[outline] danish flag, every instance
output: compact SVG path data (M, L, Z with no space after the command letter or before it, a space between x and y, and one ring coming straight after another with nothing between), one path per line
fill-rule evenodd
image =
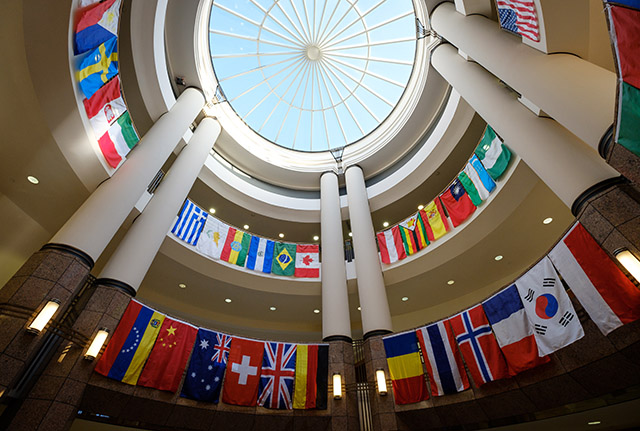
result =
M271 342L266 342L265 347L262 368L260 383L260 392L258 400L258 405L274 409L292 409L292 402L293 388L296 360L296 345L283 343Z

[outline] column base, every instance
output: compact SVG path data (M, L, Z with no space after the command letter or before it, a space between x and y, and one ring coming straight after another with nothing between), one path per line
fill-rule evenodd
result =
M324 338L323 337L323 342L342 341L348 343L352 343L352 338L344 335L335 335L331 336L328 336Z
M382 339L382 334L373 335L373 330L367 339L366 337L363 344L364 356L364 364L366 371L366 380L369 386L369 395L373 429L375 431L398 430L398 425L395 410L394 397L390 385L388 385L388 393L385 395L378 394L376 384L376 371L383 368L388 381L390 378L385 351ZM377 331L387 333L390 331Z
M371 337L373 337L385 335L392 333L393 331L385 329L381 329L377 330L373 330L368 332L363 335L363 339L366 340Z
M331 425L329 429L333 431L360 431L360 426L358 416L358 404L357 395L354 389L356 385L356 381L354 361L354 353L351 341L337 340L331 340L329 344L329 382L328 405L331 416ZM348 389L343 391L342 399L337 400L333 398L332 387L332 377L335 373L339 373L342 378L343 386Z

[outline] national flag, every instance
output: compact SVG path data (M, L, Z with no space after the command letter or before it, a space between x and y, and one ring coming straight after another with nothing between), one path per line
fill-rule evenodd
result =
M475 154L481 162L493 180L499 179L506 170L511 158L511 153L507 146L503 144L503 143L492 128L487 124L483 137L480 142L475 151Z
M78 7L80 9L85 8L91 5L93 5L97 3L99 3L103 0L79 0Z
M320 274L319 246L316 244L298 244L296 248L295 270L294 273L295 277L310 278L318 278Z
M469 383L462 360L456 346L454 337L449 324L443 320L438 322L415 330L421 347L424 360L431 383L431 395L438 396L460 392L469 388Z
M548 257L544 257L539 263L518 279L515 283L522 300L529 321L533 325L539 356L544 356L570 344L584 336L583 328L577 316L574 308L555 270L551 261Z
M106 0L83 12L80 16L75 29L75 55L80 54L96 47L111 38L117 36L121 0Z
M101 88L89 99L84 99L83 103L91 124L96 139L99 139L119 117L128 110L121 94L119 76L115 76Z
M196 341L193 350L182 389L181 396L192 399L209 402L218 403L230 348L232 340L231 336L199 327Z
M537 344L535 338L533 328L528 319L517 289L515 285L511 286L499 292L482 303L484 311L507 362L511 377L526 370L548 362L549 356L539 357Z
M197 328L189 324L167 317L164 321L155 343L138 381L138 385L173 392L177 391L190 355L194 346L197 333Z
M455 179L449 188L439 196L448 213L454 227L456 227L463 223L476 209L461 183L458 179Z
M100 45L82 58L78 66L77 79L84 95L88 99L110 79L118 73L118 61L117 38L113 37Z
M220 259L229 232L230 226L218 219L212 216L208 216L205 223L203 230L196 244L196 250L201 253L214 259Z
M329 346L324 344L305 345L299 344L296 351L296 361L293 404L293 409L327 409L328 382L328 358Z
M229 263L244 267L251 241L251 234L238 230L232 227L230 227L226 237L226 240L219 258Z
M490 193L494 191L496 187L496 184L487 171L482 163L474 153L465 167L464 171L472 181L482 199L485 200L489 197Z
M171 231L171 233L180 239L192 245L196 245L200 236L208 216L207 212L188 199L186 200L175 224Z
M272 272L274 275L293 276L295 272L296 250L296 244L292 244L277 242L274 247L274 257L272 267Z
M381 261L386 264L390 264L402 259L406 258L406 254L399 226L396 225L391 228L377 234L378 244L380 251Z
M130 384L135 385L157 337L166 316L136 301L131 300L102 356L95 367L96 372L110 378Z
M485 314L482 305L479 304L452 317L449 321L466 364L476 385L480 386L491 381L509 377L508 367Z
M483 201L475 185L466 172L467 171L462 170L458 175L458 179L470 198L473 205L477 207L481 205Z
M535 4L533 0L497 0L499 18L501 27L507 30L525 37L536 42L540 40L539 27Z
M112 168L116 168L139 141L138 136L132 124L129 112L125 111L108 129L98 140L99 145L105 159Z
M558 271L591 318L604 335L625 324L640 319L640 292L596 242L581 224L577 223L549 253L549 257Z
M418 350L418 340L415 331L392 335L384 338L383 341L396 404L408 404L423 401L429 398L429 396L422 364Z
M264 349L264 342L236 337L234 337L228 359L223 389L222 402L229 404L248 406L255 406L257 401L263 357Z
M293 388L296 362L296 344L273 342L264 342L264 354L260 382L258 405L273 409L292 409Z
M423 210L419 210L426 227L427 237L429 241L434 241L448 232L450 227L439 199L436 199L425 206Z
M405 250L407 255L411 255L424 248L429 244L426 229L424 222L418 213L416 213L398 224L399 228Z
M274 241L256 236L252 236L248 252L248 256L246 260L246 267L251 270L260 271L264 273L271 273L271 268L273 260Z

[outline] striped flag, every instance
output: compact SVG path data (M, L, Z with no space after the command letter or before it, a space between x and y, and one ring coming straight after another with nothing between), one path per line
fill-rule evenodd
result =
M129 112L125 111L116 121L112 123L107 132L102 135L98 140L99 145L104 157L111 167L116 168L122 161L134 146L138 143L139 139L132 124Z
M523 36L531 40L536 42L540 40L539 28L535 5L533 0L497 0L498 10L501 28Z
M418 350L418 342L415 331L396 334L383 338L383 342L384 346L396 404L405 404L414 403L426 400L429 396L424 375L422 364Z
M230 227L226 237L225 243L221 253L220 259L239 266L245 266L245 262L247 257L252 235L236 229L232 227Z
M381 261L386 264L390 264L402 259L406 258L406 254L399 226L395 225L390 229L377 233L377 238L381 256Z
M207 219L208 213L188 199L187 199L174 226L171 231L176 237L190 244L195 246L200 236Z
M327 409L328 379L328 363L329 345L321 344L323 345L297 345L295 376L293 406L294 409Z
M441 203L439 199L436 199L425 206L423 210L420 210L420 214L425 224L427 235L429 241L434 241L448 232L450 228Z
M246 268L257 271L260 271L264 273L271 273L272 261L273 261L274 241L263 238L252 236L248 252L248 256L246 260Z
M316 244L298 244L296 247L296 252L294 276L304 278L316 278L320 276L319 246Z
M511 153L507 146L503 144L503 143L492 128L488 124L484 134L474 153L482 163L493 180L498 180L506 170L511 158Z
M119 76L115 76L95 93L90 99L83 99L84 107L91 124L95 136L98 140L119 117L127 111L127 108L121 94L121 86Z
M407 255L411 255L424 248L429 244L427 237L426 228L424 222L418 213L417 213L398 224L403 243L403 245Z

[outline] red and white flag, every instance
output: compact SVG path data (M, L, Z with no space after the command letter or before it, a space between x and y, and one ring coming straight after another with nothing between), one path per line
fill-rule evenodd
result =
M115 76L88 99L83 100L85 110L90 121L96 139L100 139L109 129L109 128L127 109L124 101L121 95L119 77Z
M264 342L236 337L232 340L227 366L223 388L223 393L222 402L229 404L248 406L255 406L257 401L264 350Z
M316 278L320 276L319 246L311 244L307 245L303 244L298 244L296 250L295 272L294 273L295 277L312 278Z
M406 258L406 253L403 244L401 233L397 224L390 229L377 233L378 244L380 249L381 261L386 264L390 264L402 259Z

